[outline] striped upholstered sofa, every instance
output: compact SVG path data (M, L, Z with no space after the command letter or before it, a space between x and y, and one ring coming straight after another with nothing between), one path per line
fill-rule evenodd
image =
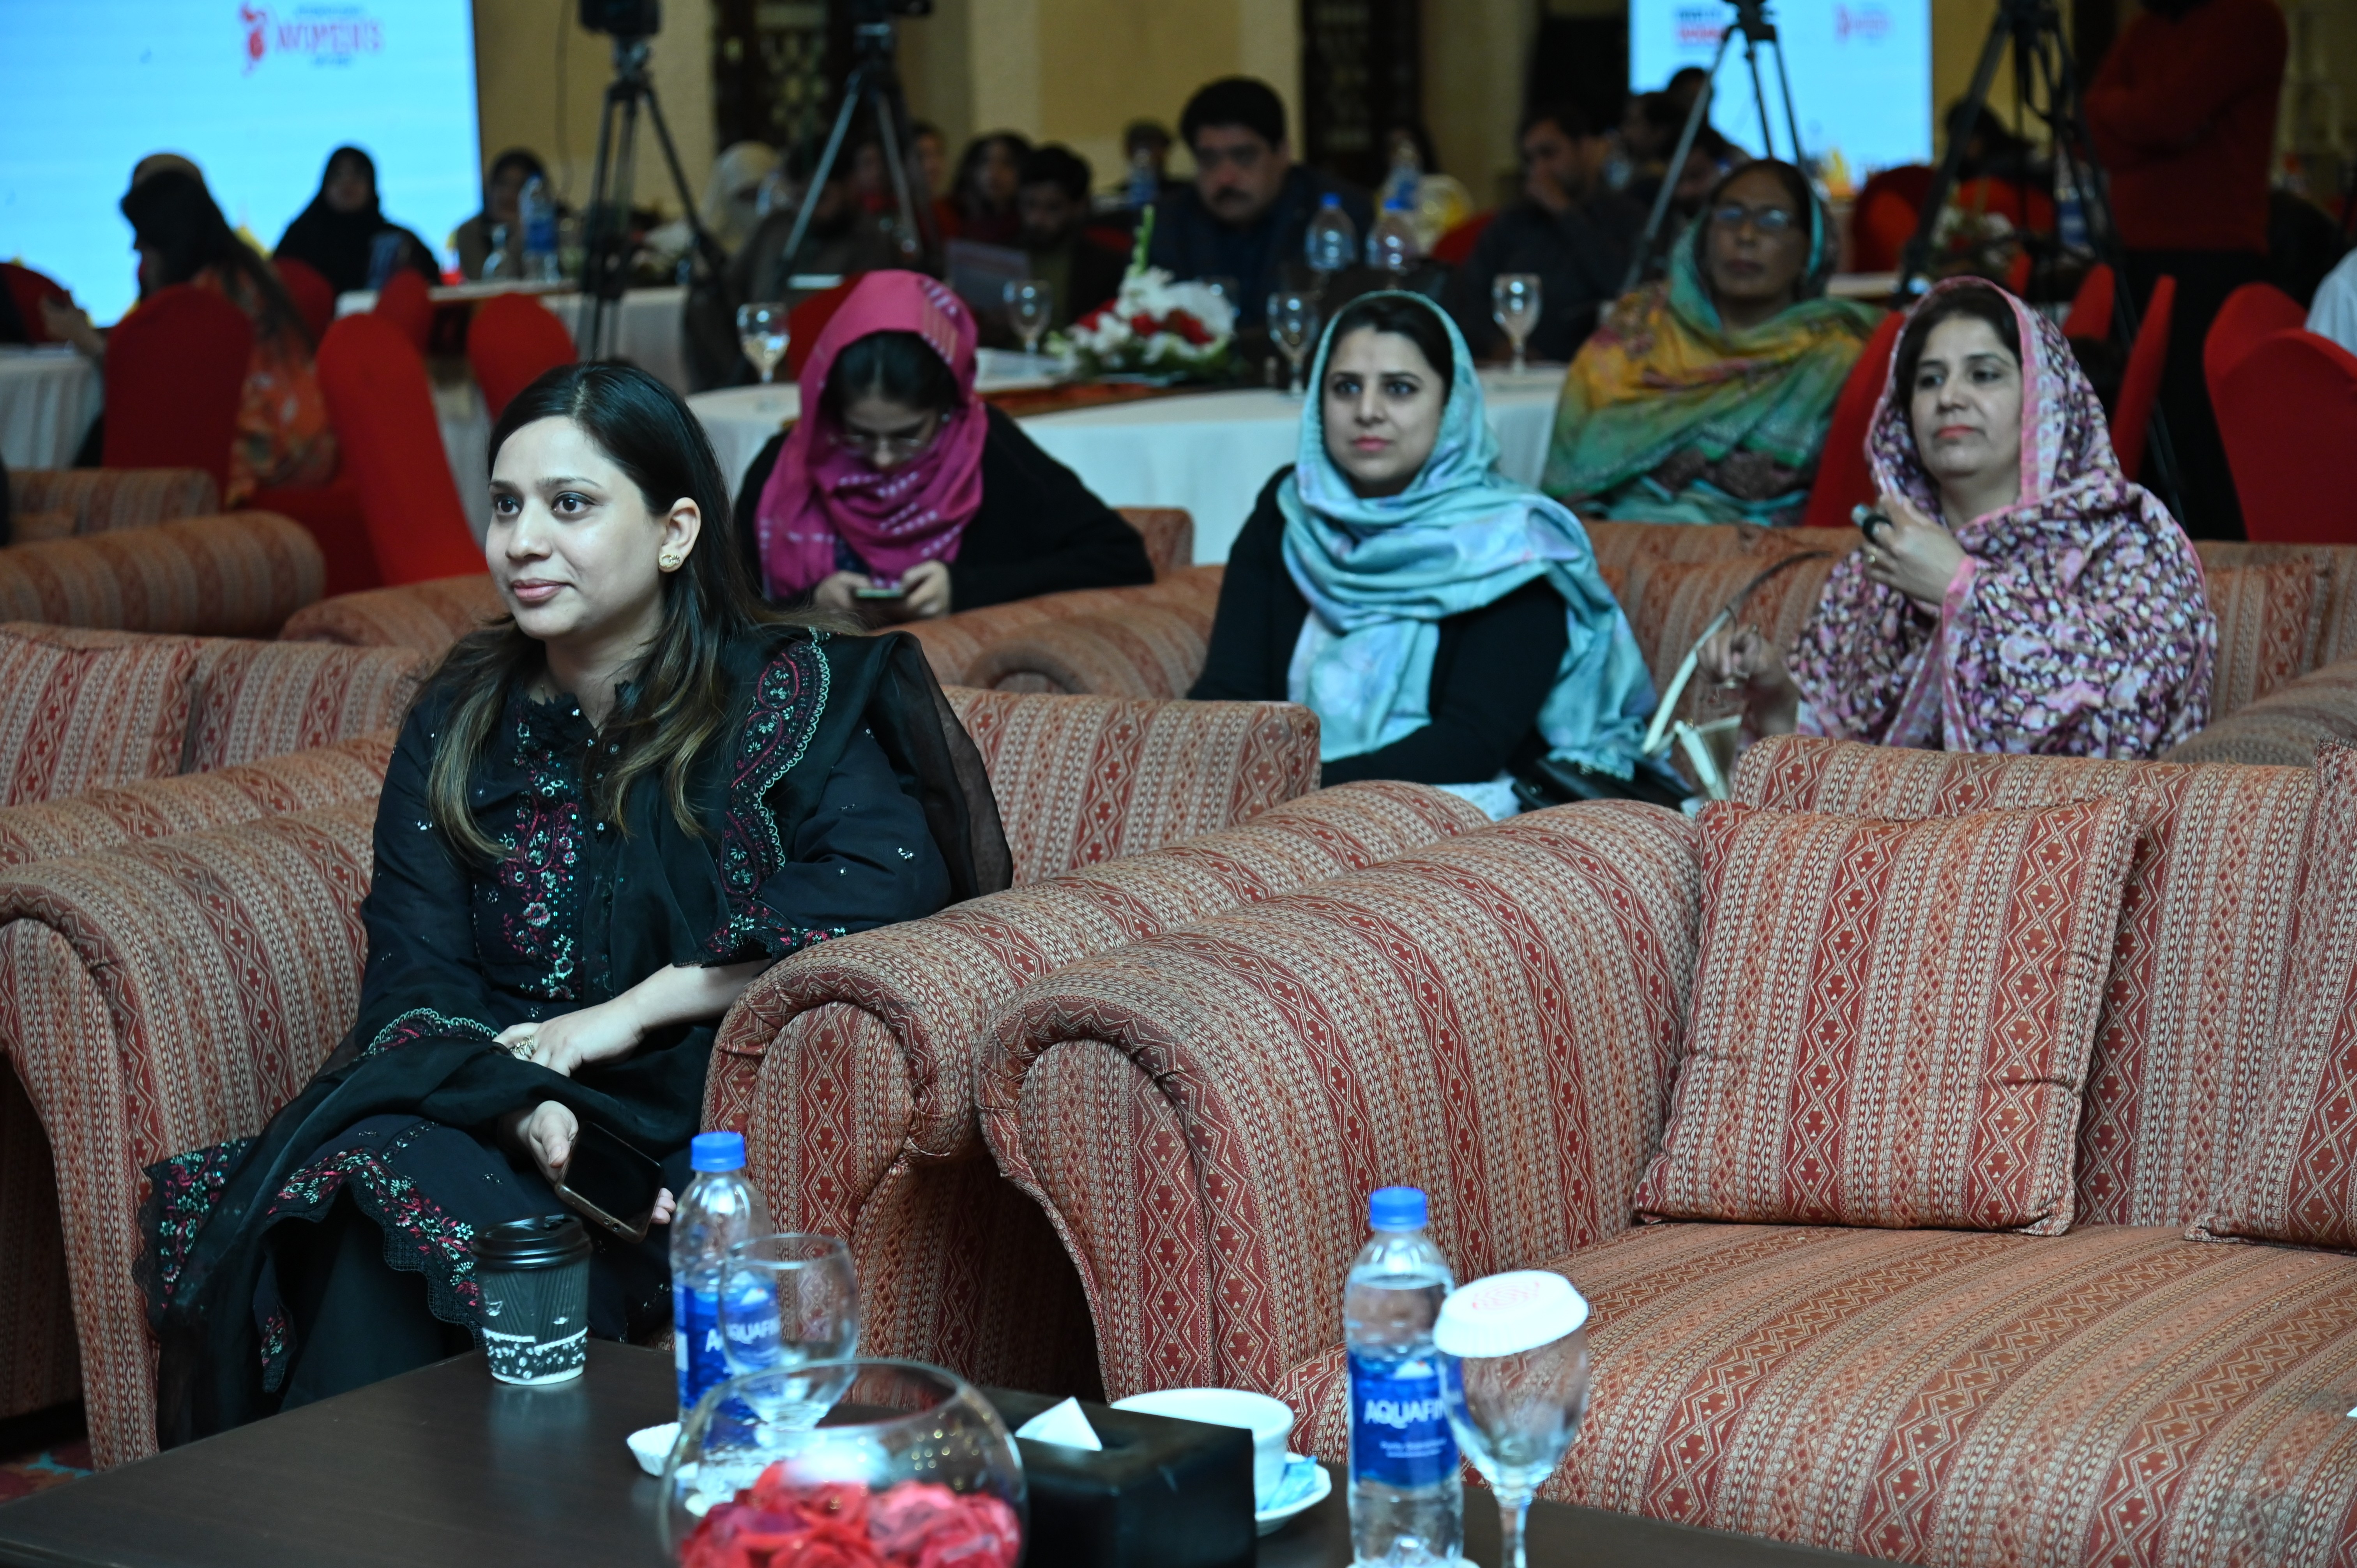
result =
M73 1365L55 1286L69 1282L83 1395L98 1462L110 1466L153 1451L152 1352L132 1272L144 1167L167 1154L255 1132L323 1060L353 1016L364 950L357 910L370 883L372 799L277 814L0 870L0 1050L21 1080L43 1136L12 1138L0 1175L56 1172L46 1214L31 1224L0 1205L0 1261L25 1283L15 1320L1 1319L0 1390L35 1384ZM1228 828L1313 789L1318 773L1315 720L1286 704L1169 704L958 691L951 700L981 746L1008 828L1018 876L1031 881ZM716 1066L713 1114L740 1125L769 1091L759 1080L783 1055L731 1015L729 1060ZM911 1073L895 1060L890 1072L862 1067L856 1089L905 1097ZM1022 966L1025 935L1009 927L1008 961ZM761 1176L774 1186L782 1168L772 1148ZM1125 918L1109 897L1103 918Z
M2344 846L2357 817L2352 753L2317 768L1953 757L1785 737L1745 756L1737 799L1764 808L1917 821L1988 810L2131 799L2118 913L2086 929L2110 968L2084 994L2093 1052L2051 1135L2068 1229L2057 1233L1634 1220L1639 1183L1660 1151L1695 1017L1705 830L1682 816L1626 803L1539 812L1071 964L1025 990L993 1020L980 1090L984 1133L1001 1170L1039 1203L1064 1240L1091 1312L1106 1391L1214 1383L1276 1393L1297 1411L1296 1446L1340 1460L1349 1432L1337 1302L1372 1186L1411 1181L1433 1193L1437 1239L1463 1278L1515 1267L1555 1267L1589 1296L1596 1385L1584 1433L1543 1496L1898 1561L1964 1564L2349 1563L2357 1553L2357 1254L2347 1136L2345 1034L2357 922ZM2221 1245L2187 1236L2203 1214L2265 1199L2327 1235L2329 1245Z
M242 511L220 515L182 517L129 529L115 529L0 548L0 618L69 626L209 636L271 636L291 615L319 598L326 580L323 557L308 532L274 512Z
M210 515L220 512L220 489L209 472L193 468L100 469L12 470L5 478L10 502L10 543L27 543L125 529L148 527L176 519Z

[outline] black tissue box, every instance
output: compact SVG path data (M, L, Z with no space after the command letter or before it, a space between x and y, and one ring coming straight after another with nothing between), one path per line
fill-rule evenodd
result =
M1248 1568L1257 1556L1253 1435L1243 1429L1167 1418L1083 1402L1081 1407L1104 1447L1099 1452L1017 1438L1028 1494L1029 1531L1026 1563L1058 1568ZM1011 1431L1061 1401L1049 1396L995 1389L982 1391Z

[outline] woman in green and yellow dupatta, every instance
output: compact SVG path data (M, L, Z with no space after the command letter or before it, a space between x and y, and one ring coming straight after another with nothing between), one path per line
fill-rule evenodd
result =
M1699 220L1673 252L1670 277L1618 300L1576 358L1566 381L1542 488L1587 518L1789 526L1799 521L1839 392L1882 312L1867 305L1823 297L1834 253L1824 210L1801 170L1779 160L1746 164L1719 181Z

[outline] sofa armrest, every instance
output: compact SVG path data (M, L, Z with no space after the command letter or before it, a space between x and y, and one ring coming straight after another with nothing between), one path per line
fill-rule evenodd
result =
M2226 762L2307 767L2312 765L2318 745L2325 740L2357 741L2357 658L2350 658L2291 680L2204 728L2164 755L2163 761L2187 763Z
M1222 566L1180 566L1148 585L1071 591L958 612L935 619L911 622L899 628L918 638L938 679L946 685L985 684L972 676L975 661L997 640L1057 621L1084 617L1123 618L1142 607L1168 613L1208 639L1224 570ZM1192 683L1196 671L1189 671L1177 688L1180 692Z
M1089 616L1041 623L1002 637L985 647L967 667L968 682L985 689L1168 699L1184 697L1204 666L1209 644L1205 629L1187 617L1158 606L1142 605L1126 607L1119 616Z
M297 609L318 599L324 581L324 560L312 535L287 519L268 512L246 511L162 522L154 526L16 546L0 552L0 620L29 620L61 626L223 637L270 636Z
M70 534L85 534L150 526L179 518L210 515L220 512L221 493L211 475L201 469L187 468L17 470L7 478L13 509L26 513L58 512L70 516Z
M1075 963L1028 986L994 1021L978 1092L984 1133L1002 1171L1046 1210L1077 1265L1096 1326L1101 1369L1109 1394L1190 1382L1273 1390L1288 1369L1333 1342L1342 1274L1363 1237L1366 1194L1387 1182L1415 1183L1433 1194L1437 1238L1462 1277L1540 1262L1625 1229L1635 1182L1659 1140L1691 990L1700 895L1695 828L1681 815L1631 803L1570 806L1532 815Z
M1141 536L1157 582L1193 564L1194 532L1191 513L1184 508L1154 507L1127 507L1115 510Z
M437 658L461 637L505 612L487 574L472 574L390 587L361 590L321 600L290 616L278 634L281 640L332 642L353 646L404 647Z

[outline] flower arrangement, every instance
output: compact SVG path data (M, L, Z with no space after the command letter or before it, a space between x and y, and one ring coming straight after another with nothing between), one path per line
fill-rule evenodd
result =
M1082 375L1143 374L1181 380L1211 380L1222 375L1230 366L1235 318L1232 304L1218 291L1196 282L1176 282L1168 272L1144 263L1155 216L1150 206L1142 216L1132 262L1114 300L1079 320L1049 342L1052 352L1072 356Z
M784 1464L772 1464L733 1500L713 1506L680 1549L681 1568L1013 1568L1021 1552L1022 1532L1015 1511L1003 1498L985 1492L960 1495L935 1482L903 1481L877 1493L856 1482L799 1486L786 1479Z

